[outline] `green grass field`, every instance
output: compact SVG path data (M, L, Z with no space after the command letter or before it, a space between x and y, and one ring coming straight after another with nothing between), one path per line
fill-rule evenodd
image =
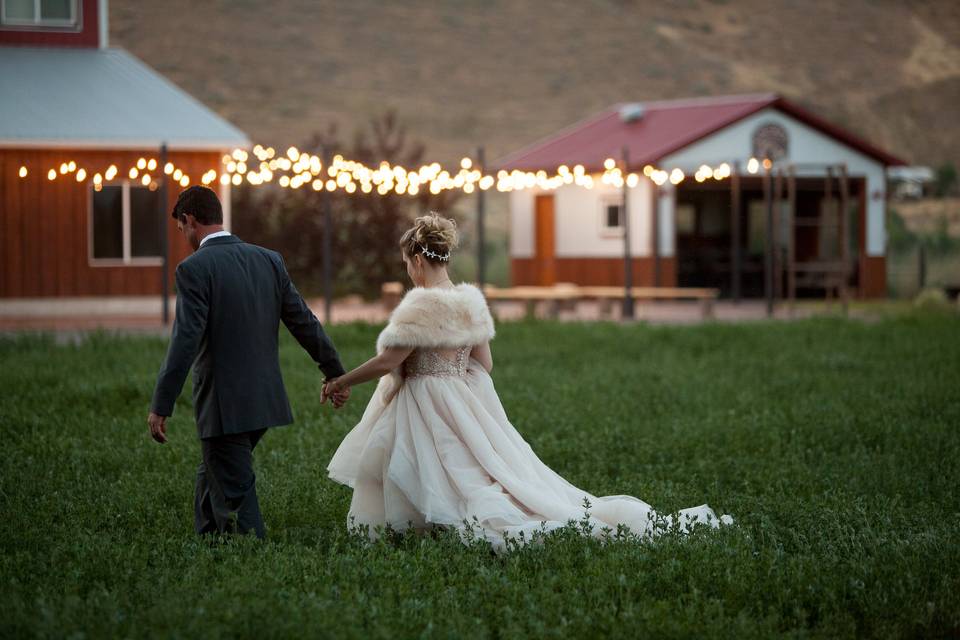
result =
M61 347L50 337L0 338L0 425L4 449L0 462L0 637L483 637L955 637L960 631L960 322L956 315L911 314L871 323L828 318L790 323L659 328L641 325L528 323L501 324L495 346L494 379L512 421L549 466L592 494L633 494L666 511L706 502L738 519L734 527L644 542L601 542L562 532L542 545L496 557L480 546L464 547L452 535L365 543L345 531L350 490L325 478L325 466L343 435L357 420L373 386L360 387L342 413L317 404L319 373L285 333L282 359L297 423L268 433L257 453L258 485L269 538L209 546L192 534L192 478L199 455L187 391L170 426L171 443L163 448L150 441L144 421L154 378L165 351L165 339L98 335ZM377 327L335 326L331 332L349 367L371 354Z

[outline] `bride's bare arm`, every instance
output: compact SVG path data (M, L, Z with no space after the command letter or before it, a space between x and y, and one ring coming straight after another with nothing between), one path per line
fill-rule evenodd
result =
M493 364L493 359L490 347L489 342L484 342L484 343L474 346L470 353L470 357L476 359L484 368L488 373L492 370Z
M335 379L335 388L351 387L378 378L388 373L400 365L413 351L413 347L392 347L385 350L349 372Z

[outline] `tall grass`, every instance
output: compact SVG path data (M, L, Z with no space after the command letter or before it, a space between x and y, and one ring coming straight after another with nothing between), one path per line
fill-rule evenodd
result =
M244 539L210 545L192 534L192 480L199 453L186 392L170 425L171 443L162 448L148 439L145 418L153 381L166 347L163 339L94 335L78 343L59 344L49 335L0 339L0 428L4 454L0 460L0 635L7 637L303 636L332 637L758 637L948 636L960 633L960 463L960 324L954 315L905 315L870 324L835 319L687 328L536 322L500 325L495 347L494 379L510 418L548 465L575 484L596 494L631 494L667 511L706 502L737 519L737 526L645 542L600 542L563 531L545 543L497 558L481 545L463 546L452 536L406 537L370 544L347 534L345 518L351 491L325 478L325 466L344 433L356 422L372 389L362 386L339 414L317 404L319 373L285 335L281 357L297 423L268 433L257 452L258 485L268 530L267 542ZM377 328L354 324L331 329L347 366L370 356Z

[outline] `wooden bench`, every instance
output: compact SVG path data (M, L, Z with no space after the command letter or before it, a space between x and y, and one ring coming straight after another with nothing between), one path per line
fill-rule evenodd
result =
M501 300L525 302L527 317L534 317L536 304L547 301L549 317L556 318L562 309L573 310L578 300L593 299L601 301L601 314L606 317L612 316L614 300L623 300L625 293L624 287L606 286L580 286L570 283L559 283L551 287L539 286L523 286L502 288L491 285L484 286L484 293L489 302ZM707 288L672 287L632 287L631 292L635 300L696 300L700 302L701 312L704 318L713 318L714 302L720 293L717 289ZM382 285L381 291L384 308L389 311L396 307L403 294L403 284L398 282L387 282Z
M711 288L671 287L631 287L631 294L635 300L695 300L700 302L701 313L703 318L712 318L714 314L714 303L719 294L719 290ZM625 287L597 286L579 287L580 297L584 299L597 299L601 301L601 314L605 316L612 316L612 305L614 300L623 300L625 296Z
M398 305L403 295L404 289L402 282L386 282L381 285L381 302L386 312L390 312Z
M533 318L536 303L545 301L549 302L548 312L551 317L557 317L561 308L574 306L579 299L596 299L601 301L601 313L608 317L612 315L613 301L624 299L625 291L624 287L586 286L565 283L549 287L527 286L504 288L488 286L483 290L489 301L502 300L522 301L526 303L526 315ZM716 289L705 288L653 287L632 287L631 292L635 300L698 300L701 304L701 312L704 318L713 318L714 302L720 292Z
M526 306L526 316L530 318L534 317L536 304L543 301L548 303L548 316L556 318L562 308L574 308L579 296L577 285L561 283L552 287L524 286L501 288L490 285L484 286L484 293L489 301L503 300L520 301L524 302Z

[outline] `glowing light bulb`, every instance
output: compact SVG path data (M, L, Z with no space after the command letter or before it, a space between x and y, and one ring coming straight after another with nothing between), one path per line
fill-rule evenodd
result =
M639 174L632 173L628 175L626 183L630 188L636 187L639 183Z
M189 177L186 175L182 175L182 176L179 182L181 186L182 187L186 187L189 185L190 181Z
M21 166L19 170L19 178L23 178L27 177L28 173L28 170L26 166Z
M326 181L325 186L328 191L335 191L337 186L337 182L331 179Z
M230 177L226 174L222 174L219 181L221 185L226 185L230 183Z
M772 166L772 161L768 158L764 158L762 162L763 168L767 170L769 170Z
M242 182L243 178L241 174L234 174L231 179L232 184L236 186L239 186Z
M68 165L68 169L71 173L72 172L76 170L77 166L75 161L70 161Z
M299 151L296 147L292 146L287 149L287 157L293 162L297 161L300 155Z
M136 165L139 170L142 170L146 168L147 163L145 158L141 157L137 161Z
M103 180L103 179L100 173L96 173L93 178L93 182L95 186L101 185Z
M685 176L682 170L675 168L670 174L669 181L674 185L678 184L684 180Z
M50 169L47 175L48 179L52 181L56 178L57 174L56 170L52 169Z
M345 188L347 192L351 194L355 192L356 190L356 184L352 182L348 182Z
M172 174L174 170L174 166L172 162L167 162L164 166L164 172L167 176L168 175Z
M136 167L133 167L129 170L128 175L131 180L137 178L139 174L139 172Z
M77 182L82 182L85 180L86 176L86 171L82 168L77 172L76 177Z
M151 171L155 170L157 166L157 162L156 159L151 158L147 163L147 169Z
M604 168L608 171L613 169L616 165L615 159L611 158L607 158L604 162Z
M183 175L183 174L182 170L178 169L176 169L173 174L173 178L175 181L179 181Z
M311 183L312 188L316 191L322 191L323 189L323 181L319 179L314 179Z
M60 166L60 172L61 174L65 174L69 171L68 164L63 162Z
M118 168L114 165L110 165L105 173L105 177L107 181L114 179L118 172Z
M151 182L151 178L150 175L145 173L142 177L141 179L141 183L145 186L149 186Z

